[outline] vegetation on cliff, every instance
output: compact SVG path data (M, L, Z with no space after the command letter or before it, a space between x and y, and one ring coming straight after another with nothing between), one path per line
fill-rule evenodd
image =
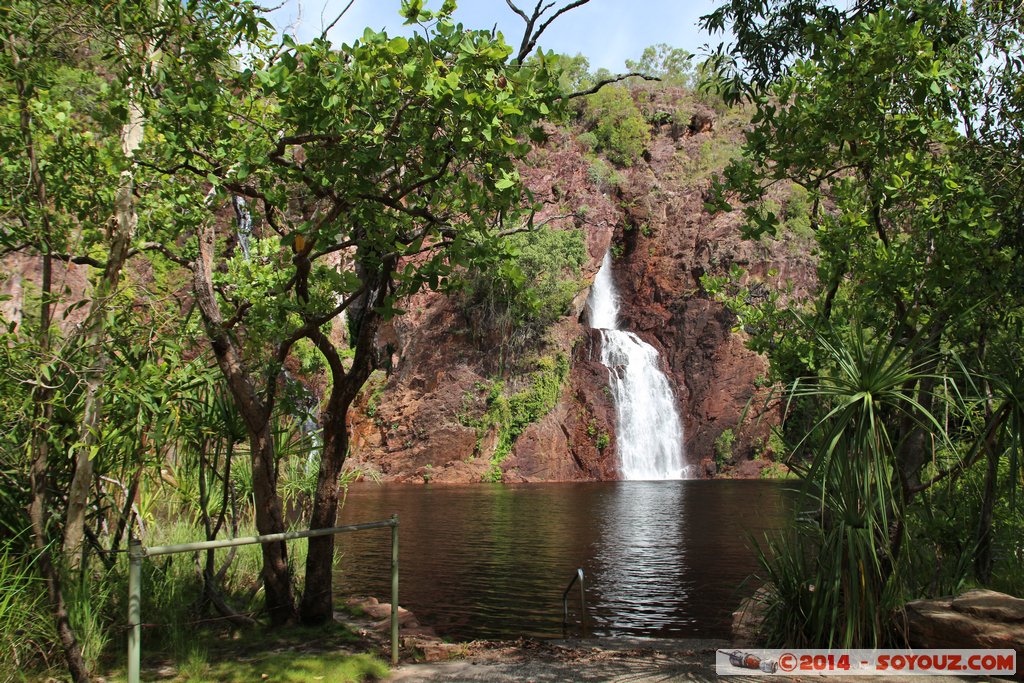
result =
M524 350L543 346L544 337L552 325L569 313L572 301L583 288L580 273L586 257L584 236L580 230L544 227L511 235L484 261L475 264L458 276L456 285L461 307L478 344L497 351L496 366L499 373L504 373Z

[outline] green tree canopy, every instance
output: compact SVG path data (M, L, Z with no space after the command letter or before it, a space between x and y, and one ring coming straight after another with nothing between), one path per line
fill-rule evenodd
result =
M834 602L815 601L809 622L789 624L807 644L879 642L885 629L863 605L884 605L921 589L906 581L908 536L919 532L908 517L929 487L983 463L984 493L977 498L972 552L978 580L992 580L992 511L998 496L1013 496L1020 485L1019 383L1006 361L1021 357L1022 307L1018 294L1024 284L1019 188L1020 110L1016 103L1022 76L1020 18L1008 3L860 2L844 13L827 4L781 1L764 4L733 0L705 19L711 28L732 25L736 38L731 54L744 91L758 107L740 159L730 165L714 189L710 209L743 208L747 237L775 235L781 222L771 196L778 184L795 183L807 190L818 259L818 289L810 299L780 308L780 292L757 304L734 284L731 301L758 348L769 352L777 378L792 385L791 441L808 449L806 477L825 512L812 543L849 549L830 575L810 578L817 585L835 585ZM877 557L863 593L855 592L856 557ZM800 598L795 592L780 596L791 614ZM777 570L794 554L782 548ZM727 294L722 281L708 280L708 286ZM850 520L850 509L869 516ZM788 585L780 573L775 586Z

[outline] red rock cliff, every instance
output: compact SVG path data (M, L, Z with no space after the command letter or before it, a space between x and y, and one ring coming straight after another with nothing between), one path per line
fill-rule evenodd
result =
M772 425L778 422L778 407L767 403L763 383L767 361L745 347L743 334L732 331L736 318L702 289L701 275L726 273L734 263L745 267L752 278L793 283L799 292L813 280L814 264L805 243L792 236L767 244L740 240L737 214L709 215L703 207L710 176L738 150L744 118L741 111L715 116L699 106L702 124L687 130L671 125L656 126L644 160L607 178L570 132L552 129L549 141L533 150L521 174L547 208L536 218L585 229L589 261L584 270L585 282L591 282L607 249L613 249L615 281L622 300L623 328L634 331L660 351L683 415L687 459L711 474L715 440L727 428L735 431L734 474L754 477ZM382 340L395 348L393 372L365 390L353 417L352 464L393 481L477 482L496 473L491 462L498 434L473 425L473 417L481 415L487 387L496 370L491 353L472 340L462 313L452 300L433 292L413 298ZM599 339L581 320L587 292L584 288L575 299L573 313L554 325L543 353L563 353L571 358L571 370L553 410L519 434L508 456L498 465L503 481L550 481L616 478L615 413L607 389L607 371L600 363ZM634 93L648 112L682 110L690 97L673 90L642 90ZM529 381L529 376L512 374L505 380L509 391Z

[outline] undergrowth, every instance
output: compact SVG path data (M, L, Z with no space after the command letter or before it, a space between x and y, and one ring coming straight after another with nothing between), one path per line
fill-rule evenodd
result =
M463 417L463 424L476 428L479 442L494 429L497 435L495 447L490 457L490 467L483 481L500 481L502 475L501 464L510 454L515 442L525 429L551 411L557 403L562 386L569 373L569 360L565 354L560 353L554 357L543 357L537 361L537 369L530 374L527 387L510 395L505 395L505 382L496 380L480 388L486 388L485 411L478 419Z

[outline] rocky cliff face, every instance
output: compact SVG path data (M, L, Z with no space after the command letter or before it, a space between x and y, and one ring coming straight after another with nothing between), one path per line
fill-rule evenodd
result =
M740 240L737 214L709 215L703 207L710 174L722 167L740 143L744 114L735 112L716 117L677 90L643 90L633 93L652 121L671 119L657 114L695 108L697 126L653 125L652 140L643 161L628 169L614 170L586 153L572 132L552 129L549 141L533 150L521 174L546 209L536 219L585 230L589 261L583 270L584 286L592 281L607 250L612 248L615 281L621 296L623 325L659 350L674 387L684 421L686 456L707 475L716 474L714 442L726 428L736 434L731 457L725 459L736 476L756 476L772 425L779 421L778 406L766 401L769 392L762 388L767 362L744 346L743 334L732 331L736 318L702 289L701 275L726 273L734 263L748 269L748 277L776 283L791 281L799 294L814 278L814 265L805 242L793 235L768 244ZM501 463L492 462L499 437L497 429L479 424L496 370L491 351L472 339L463 313L452 299L436 293L418 294L381 340L395 349L392 373L368 387L352 417L352 464L393 481L467 482L500 476L505 481L552 481L616 478L615 413L607 390L608 372L600 362L600 337L586 326L584 307L588 289L582 286L571 313L553 326L539 355L566 354L572 367L552 410L522 431ZM505 392L513 392L535 380L528 359L506 379Z

